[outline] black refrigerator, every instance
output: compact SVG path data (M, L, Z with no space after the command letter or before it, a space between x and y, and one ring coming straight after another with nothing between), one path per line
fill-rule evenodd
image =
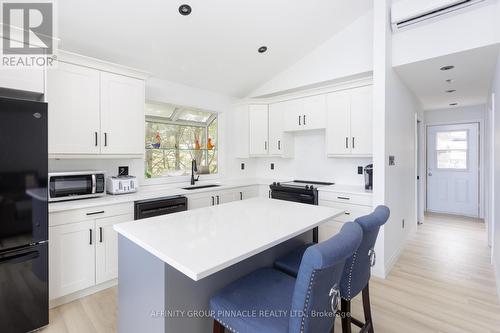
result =
M47 103L0 98L0 332L7 332L11 333L26 332L48 325L48 209L47 194L48 160Z

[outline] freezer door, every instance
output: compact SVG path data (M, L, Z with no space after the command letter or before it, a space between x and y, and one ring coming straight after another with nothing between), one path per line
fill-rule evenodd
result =
M0 252L25 246L47 240L48 236L48 214L47 191L48 166L47 125L47 107L45 103L0 98Z
M0 332L20 333L28 332L41 327L48 325L48 243L31 246L20 250L4 252L0 253Z

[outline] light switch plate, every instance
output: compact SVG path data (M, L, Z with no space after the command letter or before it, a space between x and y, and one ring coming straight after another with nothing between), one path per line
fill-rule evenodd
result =
M395 156L391 155L389 157L389 166L395 166Z

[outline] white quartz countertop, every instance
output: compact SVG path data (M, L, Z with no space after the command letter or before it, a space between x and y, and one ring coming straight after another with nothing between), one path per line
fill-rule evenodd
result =
M247 178L249 179L224 179L209 181L201 181L196 183L195 186L200 186L210 184L216 184L221 186L192 190L186 190L182 187L190 187L189 183L175 183L164 185L146 186L140 187L138 191L130 194L114 195L108 194L104 196L90 199L73 200L60 202L49 203L49 212L51 213L76 209L81 209L138 201L177 195L185 195L226 190L234 188L256 185L269 185L273 180Z
M334 185L318 187L318 191L345 193L352 194L356 194L363 195L372 196L372 191L365 190L364 186L354 185L350 185L336 184Z
M265 198L254 198L242 201L237 201L218 206L214 206L114 225L114 229L120 234L192 279L197 281L303 233L342 214L343 210Z

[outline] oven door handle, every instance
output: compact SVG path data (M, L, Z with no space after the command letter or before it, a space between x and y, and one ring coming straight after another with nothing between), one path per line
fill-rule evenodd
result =
M96 175L94 174L91 175L92 183L92 192L90 193L95 194L96 192Z

